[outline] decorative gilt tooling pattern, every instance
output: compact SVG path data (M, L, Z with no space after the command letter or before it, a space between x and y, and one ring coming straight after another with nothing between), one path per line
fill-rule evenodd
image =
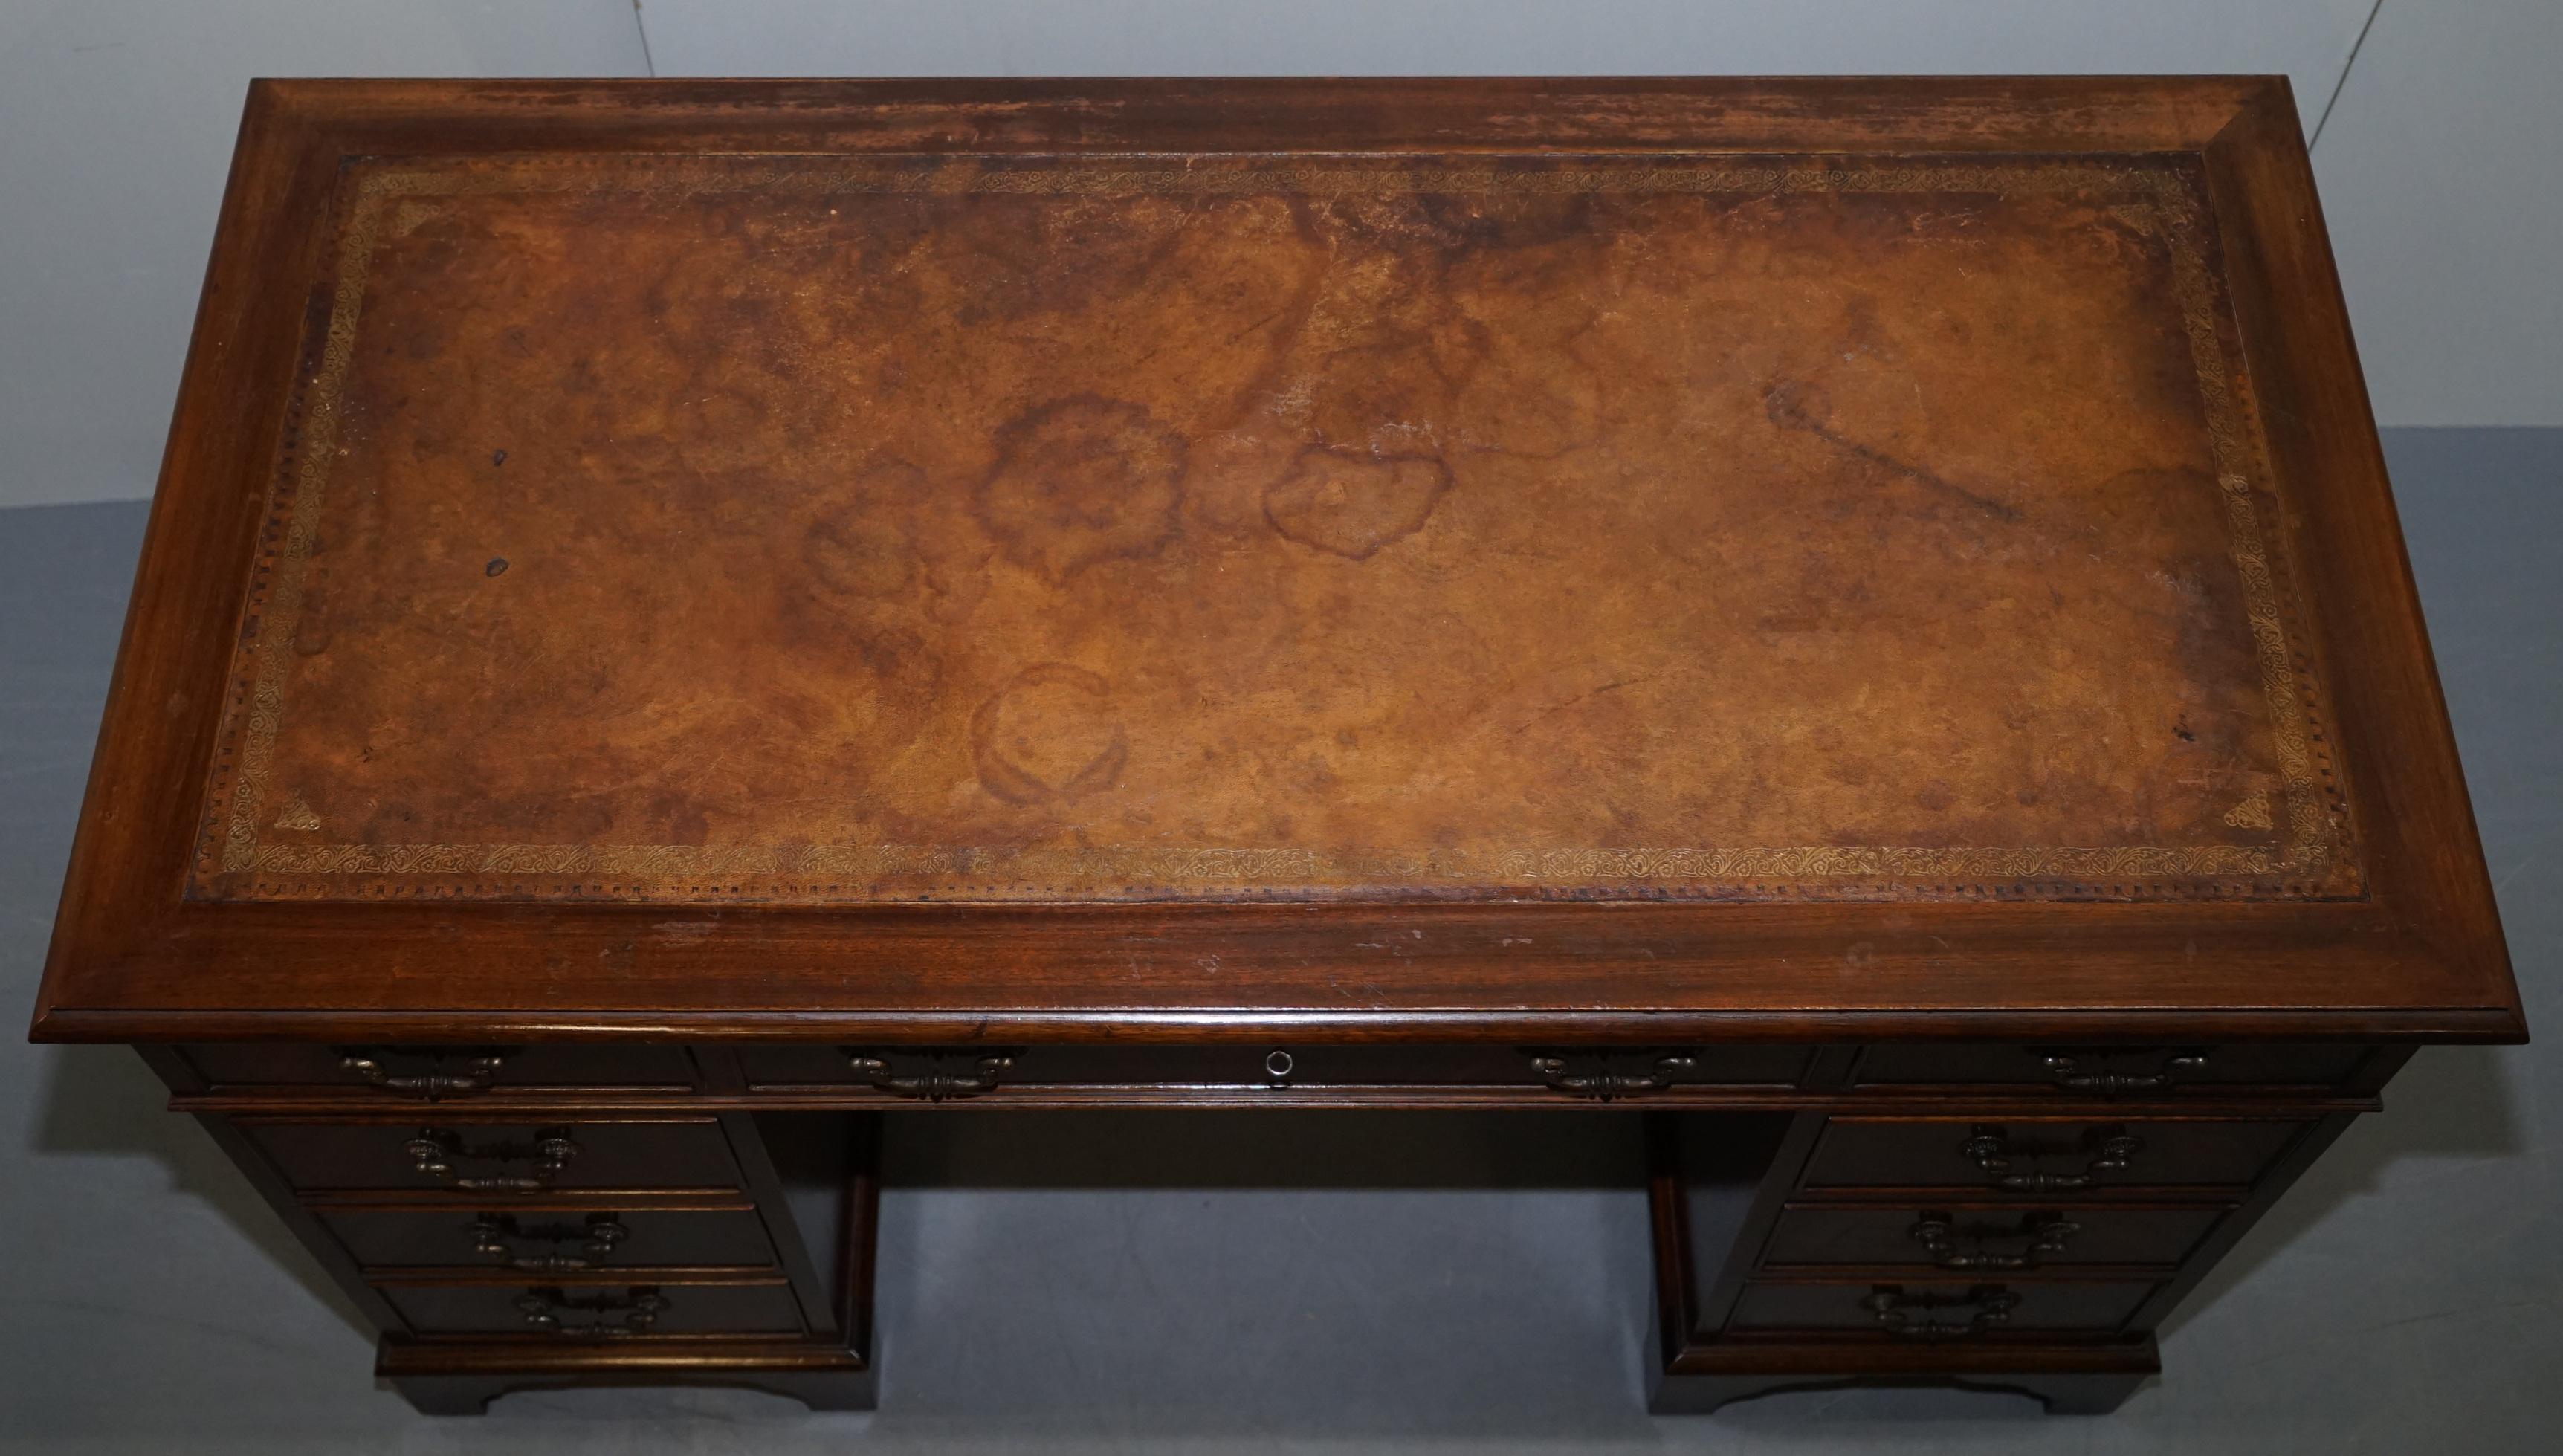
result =
M611 157L373 163L351 168L274 491L191 891L200 896L808 900L1125 898L2298 896L2357 892L2348 806L2332 781L2270 494L2195 178L2170 162L1596 160Z

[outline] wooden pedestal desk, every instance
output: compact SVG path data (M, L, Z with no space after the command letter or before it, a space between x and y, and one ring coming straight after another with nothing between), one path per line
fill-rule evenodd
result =
M2284 82L2214 79L1753 82L261 83L252 91L35 1024L37 1037L133 1042L382 1330L379 1369L426 1410L469 1410L513 1386L675 1380L746 1383L867 1405L878 1113L892 1107L1590 1107L1651 1118L1663 1409L1793 1385L1896 1379L2033 1391L2059 1410L2106 1410L2157 1365L2151 1331L2420 1044L2525 1034Z

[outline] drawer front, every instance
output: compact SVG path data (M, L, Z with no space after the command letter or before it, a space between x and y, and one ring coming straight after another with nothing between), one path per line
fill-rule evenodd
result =
M583 1207L553 1208L433 1207L320 1209L318 1216L360 1265L375 1268L488 1266L545 1273L631 1266L773 1267L775 1257L764 1224L753 1207L694 1209Z
M389 1097L452 1101L492 1090L578 1087L691 1090L700 1085L696 1067L686 1047L663 1044L556 1043L508 1046L283 1043L193 1043L178 1050L209 1084L219 1087L274 1085L372 1088Z
M461 1196L598 1187L727 1188L739 1185L739 1177L726 1140L716 1122L683 1121L473 1124L446 1121L385 1123L242 1123L294 1185L304 1188L446 1188Z
M1831 1282L1771 1280L1747 1283L1730 1317L1729 1330L1871 1332L1892 1339L1933 1340L1985 1338L2037 1333L2111 1334L2125 1325L2155 1288L2153 1282L2050 1281L1970 1281Z
M1746 1044L1695 1047L1542 1048L1471 1044L1273 1045L843 1046L816 1044L759 1044L739 1047L742 1070L751 1086L871 1085L888 1094L949 1099L1005 1088L1134 1085L1242 1086L1545 1087L1563 1097L1636 1096L1677 1085L1793 1086L1801 1079L1812 1049L1801 1046Z
M2251 1084L2337 1087L2351 1080L2373 1049L2356 1043L2264 1043L2246 1045L2117 1047L2000 1044L1884 1044L1865 1048L1853 1074L1858 1085L2014 1084L2099 1097L2156 1095L2183 1087Z
M415 1333L426 1335L514 1335L562 1339L710 1334L801 1334L804 1324L788 1283L776 1282L724 1284L379 1284L375 1286Z
M1791 1206L1784 1210L1762 1253L1763 1267L1909 1266L1989 1273L2099 1265L2176 1266L2228 1210L2222 1206L2149 1208L2073 1206L2022 1207L2015 1205L1952 1203L1932 1206Z
M2249 1186L2286 1149L2306 1124L2290 1121L2142 1119L2123 1121L2003 1118L1972 1121L1836 1118L1830 1120L1801 1180L1803 1187L1937 1186L1985 1188L2034 1197L2078 1193L2112 1186Z

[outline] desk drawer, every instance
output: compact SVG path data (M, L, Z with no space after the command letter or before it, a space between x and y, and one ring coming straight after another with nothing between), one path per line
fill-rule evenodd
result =
M1729 1330L1772 1331L1874 1332L1889 1338L1916 1340L1979 1339L2038 1333L2111 1334L2130 1320L2156 1286L2147 1281L1772 1281L1747 1283L1729 1319Z
M2072 1120L2042 1118L1939 1120L1835 1117L1829 1121L1801 1179L1802 1187L1975 1187L2039 1197L2125 1186L2242 1187L2253 1183L2308 1125L2297 1121L2219 1119Z
M459 1196L599 1187L671 1188L735 1187L740 1179L725 1137L710 1119L485 1124L415 1121L392 1123L322 1122L259 1122L243 1118L241 1127L299 1188L447 1188Z
M2228 1088L2248 1084L2334 1088L2347 1084L2367 1060L2373 1048L2358 1043L2260 1043L2216 1046L2089 1046L1995 1044L1884 1044L1865 1047L1853 1073L1855 1084L1866 1086L1975 1084L2014 1085L2094 1097L2154 1096L2191 1086Z
M487 1267L545 1273L632 1266L772 1267L776 1261L764 1224L752 1204L729 1207L658 1208L590 1203L566 1207L516 1206L343 1207L319 1209L317 1216L359 1264L370 1268Z
M1785 1087L1799 1083L1812 1053L1806 1046L1744 1045L1558 1048L1454 1043L1324 1044L962 1046L845 1046L799 1043L741 1045L737 1055L750 1086L868 1085L893 1096L950 1101L994 1091L1110 1086L1306 1087L1545 1087L1562 1098L1633 1097L1681 1085Z
M417 1335L519 1335L560 1340L710 1334L802 1334L805 1326L788 1283L776 1281L717 1283L525 1282L493 1283L377 1283L376 1288Z
M683 1045L561 1042L530 1045L330 1044L312 1043L196 1043L179 1046L178 1051L212 1087L229 1088L266 1085L373 1088L388 1098L434 1101L459 1100L497 1089L605 1088L643 1090L694 1090L700 1082L692 1057Z
M1762 1267L1910 1266L1992 1275L2039 1269L2101 1265L2177 1266L2228 1210L2224 1205L2153 1207L2045 1206L1951 1201L1933 1205L1789 1205L1762 1250Z

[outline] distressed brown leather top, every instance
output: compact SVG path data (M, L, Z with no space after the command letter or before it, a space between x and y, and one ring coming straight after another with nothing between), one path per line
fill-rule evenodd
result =
M2326 752L2319 681L2195 165L2176 157L786 157L612 154L363 160L346 168L309 302L308 340L188 888L192 898L751 899L823 903L917 899L2322 897L2358 890L2353 820Z

